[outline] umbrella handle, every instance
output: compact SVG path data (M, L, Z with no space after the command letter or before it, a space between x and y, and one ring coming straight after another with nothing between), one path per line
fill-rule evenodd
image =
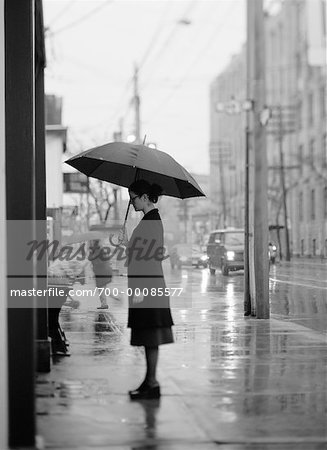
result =
M121 230L123 235L125 234L127 218L128 218L129 209L131 204L131 200L129 200L127 210L125 216L124 222ZM123 240L124 239L119 239L119 236L116 244L113 241L113 235L112 233L109 237L109 239L110 243L114 246L119 246L122 244ZM135 182L138 178L139 174L139 170L137 167L135 175ZM146 135L145 134L144 141L145 142Z
M126 224L128 216L129 210L131 203L131 201L129 201L127 209L125 216L123 227L124 229L126 226Z
M121 229L122 233L122 236L124 236L126 228L126 224L128 216L130 206L131 202L132 201L129 201L123 225ZM123 240L123 239L118 237L116 244L113 240L114 235L112 233L109 237L109 239L110 243L114 246L119 246L122 244Z

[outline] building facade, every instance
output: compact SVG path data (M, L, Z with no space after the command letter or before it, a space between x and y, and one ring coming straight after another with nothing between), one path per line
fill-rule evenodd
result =
M326 26L324 21L326 1L289 0L280 4L280 9L274 14L266 13L266 101L272 115L267 125L268 199L270 238L279 243L281 251L285 253L286 223L289 232L291 253L296 256L327 257L327 180L326 95ZM246 97L246 56L244 47L239 55L235 56L227 68L212 82L210 94L211 121L210 160L210 197L216 209L215 226L239 226L243 224L244 194L245 113L241 113L239 109L217 112L217 104L229 102L233 99L242 102ZM283 204L284 194L286 198L286 222ZM285 191L281 190L283 176L285 184ZM316 33L312 36L312 27L316 27ZM228 161L224 157L228 146Z
M46 95L45 99L46 127L46 188L47 216L53 219L48 223L52 230L51 236L56 240L61 241L61 219L63 203L62 159L66 147L67 127L62 125L62 99L54 95Z
M223 109L219 105L233 104L246 98L246 51L245 46L239 55L234 56L231 62L223 73L218 76L212 83L210 89L210 179L211 223L212 228L223 228L227 226L241 227L243 223L244 210L245 148L245 116L235 108Z

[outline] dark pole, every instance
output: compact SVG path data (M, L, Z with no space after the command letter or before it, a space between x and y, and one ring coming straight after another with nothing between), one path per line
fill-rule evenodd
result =
M251 304L249 270L249 136L250 130L249 132L248 116L249 112L246 112L246 119L245 142L245 209L244 213L245 225L245 235L244 258L244 315L248 317L251 313Z
M224 177L223 162L223 158L221 153L224 147L220 144L218 149L219 153L219 164L220 184L220 188L222 200L223 210L223 228L226 228L226 201L225 194Z
M87 228L89 231L90 227L90 181L88 176L87 179L87 191L86 195L87 205Z
M254 100L253 112L251 116L250 129L253 134L251 141L251 155L253 155L253 179L249 180L253 189L253 203L251 207L251 218L253 216L253 230L251 222L251 249L250 260L251 264L250 281L252 281L252 268L255 293L253 297L255 307L251 309L258 319L268 319L270 314L269 303L269 271L267 254L268 250L268 229L267 169L266 136L264 127L261 120L261 114L265 105L265 22L263 6L263 0L247 0L247 15L248 21L247 25L248 39L248 98Z
M41 0L35 0L35 26L36 30L35 37L35 205L36 231L36 238L39 242L43 242L47 239L46 206L46 175L45 152L45 108L44 85L45 52L44 43L44 32L42 2ZM37 344L37 371L42 372L50 372L50 342L48 336L48 300L47 295L37 298L37 326L36 330ZM36 262L37 276L37 288L46 293L47 285L47 260L45 257Z
M286 261L290 261L291 258L290 255L289 232L288 227L288 220L287 201L286 196L285 175L284 166L283 143L283 128L282 107L283 106L279 105L278 110L278 124L279 122L278 131L279 152L280 160L280 179L282 191L282 200L284 216L285 235L286 241L286 253L285 257Z
M140 132L141 134L140 127L141 129L140 122L140 98L138 88L138 68L135 64L134 73L134 98L135 118L135 126L136 144L140 144L141 143Z
M6 180L7 250L8 298L8 359L9 447L33 447L35 443L36 428L35 409L35 297L24 297L13 304L15 300L10 294L10 289L22 289L26 290L35 288L35 270L33 261L24 261L22 255L26 254L26 243L35 239L35 122L34 107L35 103L34 80L34 8L35 4L34 0L5 0L5 76ZM24 268L19 267L24 262Z
M187 243L187 228L188 212L188 208L187 199L186 199L184 200L183 201L184 222L184 227L185 239L185 243Z

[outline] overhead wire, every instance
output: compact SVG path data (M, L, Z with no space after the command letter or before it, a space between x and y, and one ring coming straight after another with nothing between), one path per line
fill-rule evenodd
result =
M71 0L55 17L51 20L47 28L51 27L56 21L66 13L77 0Z
M144 66L157 42L160 35L163 29L163 24L168 10L171 5L170 1L165 9L164 14L161 15L158 25L154 33L151 38L150 43L145 52L138 66L140 68ZM121 95L119 100L118 105L114 112L110 117L109 122L113 122L118 114L120 117L125 117L128 113L132 106L132 102L130 100L128 103L123 114L119 114L121 108L121 104L123 99L126 95L130 88L133 82L133 75L127 81ZM87 15L68 25L60 29L50 33L51 35L60 33L60 32L72 27L76 25L82 21L90 17L94 13L99 12L97 11L108 4L107 2L105 5L101 5L93 10ZM177 22L173 31L169 35L157 53L155 60L157 59L167 47L172 38L175 33ZM191 0L184 11L183 16L187 16L194 8L198 0ZM111 0L110 3L115 0Z
M149 120L144 120L144 122L151 123L156 117L158 113L162 108L171 99L175 92L185 81L194 65L204 56L206 52L211 46L215 42L215 38L220 34L227 24L226 16L229 17L234 10L239 0L235 0L231 5L226 14L220 23L218 23L215 27L214 33L211 34L205 44L196 55L192 62L188 67L184 74L176 85L172 88L170 92L166 97L155 110L154 110L148 115L152 118ZM218 27L218 32L216 31Z
M142 58L138 64L138 68L139 70L143 67L150 55L152 50L155 46L164 28L163 25L166 19L167 14L170 8L171 8L172 2L168 2L165 6L164 12L160 15L160 19L150 40L150 42Z
M159 38L162 33L163 29L163 24L166 17L167 13L171 7L172 3L168 2L165 6L164 12L160 16L158 24L156 27L154 32L151 37L150 42L147 48L144 53L143 57L137 65L138 69L141 69L147 61L153 49L157 43ZM121 95L119 100L118 105L111 117L110 122L115 120L118 114L121 118L126 116L131 108L132 104L130 100L125 108L124 113L119 114L121 110L121 105L122 101L129 90L133 82L134 75L132 75L127 81ZM191 3L193 3L198 0L191 0Z
M89 18L114 2L116 0L106 0L105 2L99 5L93 9L83 16L68 24L64 26L63 27L53 31L47 30L48 32L51 36L60 34L61 33L78 25L82 22L89 19Z
M162 25L166 16L167 12L171 6L170 1L165 7L165 11L161 16L158 24L150 40L150 43L145 52L141 60L137 65L138 69L142 68L147 60L159 37L162 30ZM121 103L133 82L134 75L132 75L127 81L125 86L123 90L118 103L118 107L115 110L112 116L111 120L112 122L119 113L121 109ZM119 114L123 117L127 115L132 104L130 100L127 105L123 114Z
M176 19L176 21L173 28L162 45L161 46L151 61L154 69L151 70L151 77L152 79L153 75L160 65L160 61L162 61L162 55L166 52L176 33L180 28L180 23ZM199 0L191 0L182 14L182 18L188 16L192 12ZM147 79L144 80L143 83L142 89L144 85L144 83L149 83Z
M182 47L177 55L176 68L177 66L177 68L181 66L181 60L180 55L187 55L187 50L183 51ZM152 79L152 81L150 78L150 83L147 79L147 84L143 83L141 87L143 92L150 87L152 83L156 81L154 77ZM193 46L193 39L192 41L193 35L190 40L189 38L185 43L184 41L184 48L188 49ZM207 24L207 19L212 16L212 12L210 9L205 16L199 19L202 21ZM170 84L176 84L165 77L164 76L164 80ZM195 37L195 39L198 39L198 35L196 32ZM151 75L153 76L153 72ZM198 18L197 21L199 20Z

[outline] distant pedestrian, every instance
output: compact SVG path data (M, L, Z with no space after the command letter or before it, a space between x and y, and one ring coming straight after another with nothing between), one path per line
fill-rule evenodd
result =
M161 187L143 180L136 180L129 188L130 201L136 211L142 211L144 215L137 227L135 228L129 241L125 235L125 241L128 265L128 286L132 293L129 297L128 326L131 330L131 346L143 346L145 350L146 368L145 378L138 388L129 392L131 399L144 399L159 398L161 394L156 374L159 351L159 345L170 343L174 341L171 327L173 323L170 308L169 289L166 288L162 266L164 256L163 225L158 210L154 205L162 191Z
M108 309L108 306L106 294L106 289L107 285L111 282L112 278L112 269L110 261L110 254L109 249L100 245L100 240L95 240L91 242L90 248L89 259L92 262L93 270L95 277L96 287L98 288L100 301L101 305L96 309Z

